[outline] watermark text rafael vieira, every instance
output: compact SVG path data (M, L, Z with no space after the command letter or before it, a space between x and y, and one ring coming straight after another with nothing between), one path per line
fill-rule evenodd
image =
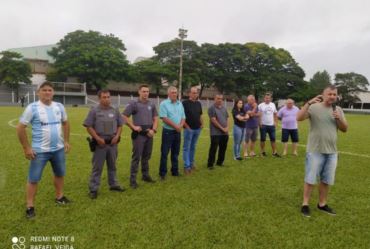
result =
M67 243L73 243L75 240L74 236L31 236L29 240L29 242L36 244L31 244L30 245L29 249L74 249L73 245ZM54 244L56 243L64 243L62 244ZM45 243L51 243L49 244L43 244ZM39 243L40 244L37 244L35 243Z

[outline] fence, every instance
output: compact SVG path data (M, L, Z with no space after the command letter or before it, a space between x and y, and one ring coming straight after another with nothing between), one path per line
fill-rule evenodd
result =
M136 96L122 96L119 95L115 96L111 96L111 102L115 107L124 108L129 102L129 101L139 98ZM90 106L93 105L98 104L98 97L95 95L88 95L87 98L87 102L86 104ZM208 100L200 100L201 104L202 104L203 108L207 108L212 105L213 105L214 101L210 99L206 99ZM158 97L156 98L149 98L150 101L156 104L158 108L160 103L161 102L167 98L162 98ZM234 105L234 101L224 101L224 105L227 109L231 109Z

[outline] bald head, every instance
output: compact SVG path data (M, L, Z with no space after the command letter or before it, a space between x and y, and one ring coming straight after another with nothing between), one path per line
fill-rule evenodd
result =
M194 86L190 88L189 93L189 99L193 101L197 100L198 98L198 94L199 96L198 91L198 87Z
M249 95L247 98L247 100L248 104L252 104L255 103L255 99L254 95Z
M290 109L294 106L294 100L289 98L289 99L286 100L286 106L289 110Z

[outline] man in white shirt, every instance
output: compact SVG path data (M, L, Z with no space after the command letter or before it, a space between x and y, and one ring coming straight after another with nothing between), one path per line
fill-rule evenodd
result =
M275 132L278 120L277 117L277 110L275 104L270 101L272 101L272 97L270 93L266 93L264 97L264 102L260 104L259 103L258 109L260 116L259 124L260 126L260 139L261 155L263 156L267 156L265 149L266 134L270 135L269 136L272 149L272 155L276 157L280 157L281 156L277 153L276 146L276 137Z

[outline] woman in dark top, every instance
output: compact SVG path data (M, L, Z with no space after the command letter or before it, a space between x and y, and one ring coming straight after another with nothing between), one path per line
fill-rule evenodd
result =
M242 160L242 158L240 155L242 141L244 140L245 132L245 124L249 117L244 110L244 104L243 100L240 99L236 101L232 110L232 115L234 120L233 133L234 143L233 150L234 156L234 160Z

